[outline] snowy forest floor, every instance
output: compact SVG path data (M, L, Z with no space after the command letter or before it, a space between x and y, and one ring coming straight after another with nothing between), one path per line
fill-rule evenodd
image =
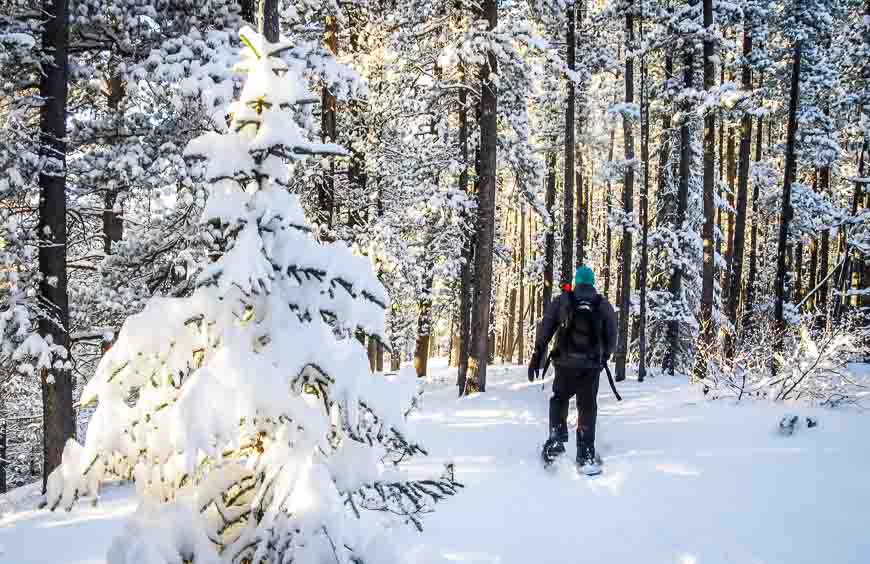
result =
M457 562L491 564L574 564L583 562L704 564L725 563L865 563L870 561L870 478L870 414L853 409L838 411L755 402L705 402L683 379L659 376L640 383L630 380L619 385L624 401L617 404L602 374L599 402L598 449L605 461L605 474L595 479L581 478L567 462L550 473L539 464L539 450L546 433L546 419L551 380L528 384L523 367L491 366L487 393L455 399L454 372L436 361L419 411L415 415L418 435L431 454L412 471L438 472L445 461L453 461L464 490L426 518L422 535L410 529L398 533L403 563ZM102 564L110 542L136 504L130 486L117 486L106 489L97 508L83 503L69 514L32 510L37 497L30 487L0 497L0 564ZM820 425L785 438L777 433L778 420L787 413L818 417ZM569 456L573 460L576 414L572 404Z

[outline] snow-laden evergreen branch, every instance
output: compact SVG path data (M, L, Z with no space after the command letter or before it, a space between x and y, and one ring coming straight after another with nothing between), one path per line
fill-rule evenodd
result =
M331 145L310 141L291 113L296 101L310 98L295 67L275 55L293 53L291 44L271 44L249 29L243 29L242 69L248 76L238 100L231 105L232 121L226 133L208 132L190 142L186 151L195 177L204 178L209 192L200 220L211 236L209 262L199 266L195 289L189 297L152 298L141 313L129 317L82 394L82 406L96 404L84 445L69 441L62 466L49 476L48 505L69 509L80 494L96 494L101 481L112 476L134 479L143 503L110 550L108 562L130 564L187 561L264 563L318 561L330 554L336 562L368 562L368 546L378 538L381 513L394 514L418 527L433 504L459 491L451 470L435 480L407 480L390 463L426 452L409 436L403 407L413 400L415 382L371 375L365 350L353 336L358 330L383 340L386 294L366 258L353 255L344 243L320 244L313 239L296 196L285 190L293 173L292 160L301 155L336 152Z

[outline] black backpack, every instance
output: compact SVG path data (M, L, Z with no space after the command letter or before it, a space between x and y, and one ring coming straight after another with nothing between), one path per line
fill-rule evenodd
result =
M558 346L561 355L569 355L580 354L589 358L600 359L601 351L601 337L603 329L603 318L601 310L602 297L598 294L590 296L578 296L572 292L566 295L560 308L560 326Z

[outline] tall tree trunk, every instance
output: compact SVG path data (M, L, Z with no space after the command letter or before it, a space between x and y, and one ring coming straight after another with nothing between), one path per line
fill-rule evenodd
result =
M715 251L714 229L716 212L714 176L715 156L715 112L708 110L704 120L703 196L704 222L702 231L703 251L702 289L700 315L701 337L702 349L706 348L708 353L714 344L715 333L713 316L714 296ZM703 45L703 61L704 89L708 92L714 88L714 48L711 36L713 32L713 19L712 0L703 0L703 26L705 30ZM697 380L706 378L705 354L698 355L693 376Z
M811 238L809 243L810 247L810 255L809 264L807 268L808 274L808 287L810 290L815 289L818 280L817 276L818 270L818 243L815 238ZM814 306L814 302L815 294L807 297L807 302L804 304L806 308L812 310Z
M684 230L687 210L691 159L691 138L688 119L690 109L688 102L684 102L680 126L680 145L679 178L677 194L677 205L674 229L678 234ZM663 362L664 368L673 376L675 372L680 348L680 321L677 317L668 322L668 348ZM670 290L672 303L677 304L683 300L683 266L679 261L671 266ZM684 61L684 86L688 90L693 89L694 57L691 46L687 46Z
M589 195L588 188L584 182L582 153L578 153L578 171L575 176L577 200L577 208L576 215L577 221L576 244L575 267L579 267L585 263L585 257L586 251L585 247L588 234L588 201Z
M648 206L650 181L649 176L649 108L646 88L647 70L645 55L641 61L641 158L643 165L643 185L640 198L641 250L639 293L640 305L638 334L639 348L638 381L642 383L646 375L646 353L647 345L646 341L647 289L648 253ZM640 25L640 38L642 45L644 41L644 22L641 18Z
M820 281L820 286L815 295L815 300L817 312L816 321L817 327L824 327L827 318L829 285L828 274L830 250L830 230L826 228L821 231L819 250L819 265L818 278ZM830 183L830 170L827 166L818 170L819 185L818 189L821 194L828 194Z
M671 185L668 181L673 177L670 173L673 168L671 164L671 150L672 134L671 132L673 107L670 111L661 111L661 124L662 138L659 146L658 167L657 197L661 199L657 224L673 224L676 211L676 196L671 190ZM670 89L673 76L673 58L670 50L666 50L664 64L664 76L666 88Z
M400 370L401 362L401 353L398 349L394 349L391 353L390 362L390 370L393 372Z
M731 322L736 333L738 325L737 312L742 286L741 282L744 256L748 184L750 164L750 157L752 133L752 115L745 110L741 118L737 188L736 201L737 205L731 256L730 280L728 286L726 315ZM752 23L749 19L750 15L745 15L743 39L743 65L741 73L742 89L747 92L752 88L752 72L749 58L753 49ZM733 350L733 335L727 335L727 348L729 352Z
M546 226L544 267L543 278L542 301L542 309L546 309L552 298L554 274L554 260L555 242L554 238L555 222L553 214L555 202L556 186L556 153L550 152L547 157L547 170L545 200L545 204L547 211L550 216L550 224Z
M460 396L464 394L467 380L471 337L470 328L472 278L474 239L470 228L473 217L467 213L464 218L468 232L463 244L460 287L459 318L459 350L457 380L457 385ZM463 87L459 91L459 147L462 166L459 178L459 191L470 195L472 186L468 183L468 127L467 90ZM466 78L464 65L460 65L460 80L464 87Z
M123 237L123 215L120 211L116 211L117 198L120 191L115 187L107 188L104 195L104 207L102 215L103 227L104 253L108 255L112 253L112 243L121 241ZM120 73L113 72L106 82L107 107L114 112L118 112L120 105L126 94L125 84Z
M278 8L279 0L258 0L257 25L259 31L263 34L267 41L274 43L278 42L280 38L279 27Z
M525 328L524 324L525 316L525 272L526 250L526 219L524 206L521 203L520 210L520 251L519 274L519 300L518 309L519 313L517 327L518 349L517 359L519 364L524 364L525 340Z
M479 215L476 214L473 234L474 250L472 256L473 261L471 299L470 333L469 344L469 374L467 386L468 390L473 391L478 391L476 376L477 372L475 361L478 344L476 337L479 333L480 321L480 309L477 305L479 282L476 275L477 269L479 234ZM481 148L479 142L474 149L474 175L473 190L476 199L480 193L481 173ZM480 124L480 107L478 103L475 111L476 115L475 119L476 123ZM479 214L480 203L478 203L477 213Z
M43 101L40 118L41 158L45 164L39 176L40 192L38 233L43 242L39 246L38 262L41 279L39 286L39 299L43 311L39 318L38 331L43 339L69 350L69 311L67 290L66 167L66 126L68 83L68 53L69 23L68 0L43 0L42 9L45 17L42 38L43 52L46 59L40 84L40 96ZM44 446L43 493L50 473L61 464L62 453L67 439L75 437L75 416L72 403L72 376L65 363L55 361L41 372Z
M794 45L792 67L788 116L785 161L785 169L779 227L777 259L777 275L775 281L774 319L776 324L776 334L774 344L774 350L779 351L783 350L785 328L784 307L785 298L786 258L789 225L793 215L791 200L791 191L796 170L795 153L795 141L797 126L797 111L799 100L800 72L802 49L802 40L798 39Z
M378 341L372 337L367 338L367 354L369 361L370 371L374 373L377 372L377 367L376 358L378 345Z
M517 207L511 215L509 211L508 216L513 215L514 219L509 243L513 250L512 254L513 272L515 279L509 271L505 277L508 290L507 318L504 330L504 343L501 356L503 361L510 362L513 354L513 348L515 343L514 332L516 325L517 316L516 312L517 298L517 287L514 280L519 278L519 250L517 244L517 240L519 229L519 210Z
M858 213L859 205L864 196L864 191L862 186L868 182L865 178L865 159L866 155L870 149L870 139L865 139L859 154L857 179L854 184L853 197L851 207L851 213L852 217L856 217ZM846 271L851 274L847 279L848 286L844 288L845 292L851 289L855 291L859 291L865 289L866 276L865 274L867 261L862 257L850 262L850 266ZM864 306L869 298L856 295L850 304L847 296L843 296L847 306L850 305L855 307ZM867 0L866 9L867 16L870 17L870 0ZM870 34L868 34L868 41L870 41Z
M575 266L578 267L586 263L586 247L588 236L588 224L589 212L588 203L591 197L588 181L584 183L584 161L581 147L577 144L575 152L577 162L575 180L577 195L577 214ZM580 134L583 134L586 126L585 117L585 88L581 87L579 97L580 108L577 113L580 120ZM576 20L582 26L587 16L587 0L573 0L578 3ZM576 50L577 40L575 31L575 37L571 44L570 50L574 51L572 58L576 62ZM577 68L575 64L571 68Z
M726 249L724 258L725 266L721 273L720 283L721 293L726 305L728 300L731 267L733 263L734 245L735 215L730 210L723 212L726 216L725 222L726 228L723 234L726 241ZM728 202L730 208L736 208L735 195L735 181L737 173L734 127L728 129L726 148L726 157L727 165L726 169L727 185L729 189Z
M821 281L821 285L816 295L817 297L816 301L818 310L817 323L817 327L824 327L826 323L828 314L828 309L829 280L827 276L829 267L830 247L830 230L826 228L821 232L821 243L819 253L820 255L819 259L820 265L818 277ZM830 189L830 174L831 172L829 167L822 167L819 172L819 189L820 193L827 195Z
M571 283L573 271L573 238L575 159L575 88L570 75L567 81L567 95L565 115L564 172L563 209L563 230L560 280L561 284ZM573 71L575 67L576 45L575 31L576 21L576 13L574 0L569 0L567 11L567 31L566 35L568 68Z
M366 162L366 154L362 143L350 145L351 156L348 171L349 190L346 196L347 210L347 224L350 240L355 242L356 238L354 230L358 225L363 224L367 221L368 177ZM365 105L357 100L352 100L349 104L352 131L355 137L365 139L369 131ZM351 23L350 36L350 44L351 52L356 55L365 52L366 47L361 42L361 30L365 29L367 22L358 17L357 21ZM432 117L432 132L436 132L438 118ZM435 64L436 78L440 80L441 67Z
M606 188L605 227L605 233L606 243L604 271L604 296L609 300L612 274L612 229L610 225L610 219L612 211L612 185L609 177L606 183ZM611 127L610 134L608 156L608 163L612 163L613 159L615 142L615 129Z
M7 493L7 432L8 428L6 419L4 418L0 423L0 494ZM0 402L0 408L2 408L2 402ZM5 416L5 409L2 410Z
M431 293L433 282L434 265L428 265L424 270L424 276L418 308L417 339L415 349L414 366L418 377L425 377L427 372L430 344L430 337L432 325L432 298Z
M497 59L492 51L487 54L488 65L482 66L481 77L480 120L480 189L478 195L477 249L475 255L475 267L477 282L477 300L474 306L478 312L479 326L474 337L476 346L474 370L479 391L486 392L487 362L489 358L490 306L492 283L492 272L494 248L494 238L497 153L497 86L492 79L492 74L498 72ZM497 26L498 17L496 0L483 0L483 17L487 23L487 29L491 31Z
M803 274L803 241L799 240L795 246L794 251L794 267L795 271L794 288L794 302L798 303L802 300L803 290L802 282Z
M627 112L623 117L624 150L626 165L623 199L623 207L625 215L625 222L622 233L621 290L619 313L619 331L616 358L616 370L618 379L624 378L628 353L630 308L631 301L632 234L628 224L633 221L634 147L632 124ZM625 90L625 104L634 104L634 59L628 55L634 44L633 2L629 1L627 9L625 25L626 37Z
M319 224L329 233L333 225L333 216L335 209L335 167L334 160L330 159L322 176L318 181L318 192ZM324 143L336 141L337 109L337 100L329 91L325 83L321 92L321 139ZM335 56L338 52L338 28L336 15L325 15L325 42L327 47Z
M740 335L749 335L752 331L752 323L754 306L755 288L757 276L757 260L759 229L759 195L760 189L759 182L753 182L752 211L751 243L749 255L749 266L746 284ZM759 116L757 131L755 161L760 162L762 157L763 135L763 118Z

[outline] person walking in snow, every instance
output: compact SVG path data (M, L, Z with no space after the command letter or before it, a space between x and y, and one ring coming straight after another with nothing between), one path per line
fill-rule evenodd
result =
M573 292L568 284L559 298L548 305L541 322L529 368L529 380L534 379L545 357L548 345L553 336L557 336L550 358L555 368L553 392L549 405L549 436L544 445L542 456L547 464L566 451L564 445L569 439L567 420L570 398L576 394L578 410L577 449L576 459L578 466L585 474L594 475L602 472L595 454L595 430L597 414L597 399L600 372L612 355L617 341L617 322L614 309L608 301L596 291L594 273L587 265L576 269Z

